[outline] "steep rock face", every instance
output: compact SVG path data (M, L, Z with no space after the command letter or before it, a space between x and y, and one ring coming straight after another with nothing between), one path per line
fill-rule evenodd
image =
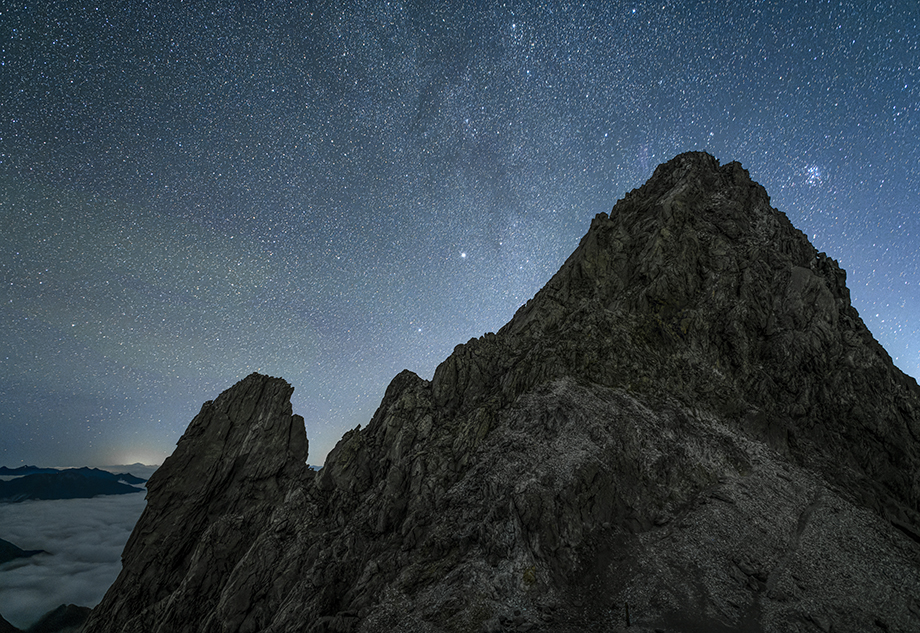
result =
M205 403L178 443L175 451L148 481L148 503L123 552L124 568L116 583L117 592L110 591L88 621L86 630L123 631L179 631L204 630L215 617L233 620L236 606L219 600L228 583L228 573L253 554L248 550L254 539L271 527L272 512L284 503L292 484L300 485L306 475L307 441L302 417L292 414L289 398L294 389L283 380L252 374L214 400ZM263 598L270 602L271 588L262 586Z
M594 220L583 242L548 284L501 330L459 346L427 382L407 370L394 378L368 427L347 432L316 476L302 470L306 448L283 388L272 392L279 422L264 422L245 450L225 450L231 434L204 409L150 485L150 502L125 551L123 572L92 617L86 631L559 631L612 630L627 623L627 607L636 630L848 631L920 629L920 547L917 538L920 389L895 368L850 306L843 270L809 244L736 162L721 167L710 155L681 155L658 169L650 181ZM246 453L274 462L254 477L230 476ZM232 403L265 377L251 376L215 401Z

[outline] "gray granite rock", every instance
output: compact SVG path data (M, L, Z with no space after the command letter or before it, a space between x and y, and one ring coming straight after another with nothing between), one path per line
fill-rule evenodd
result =
M308 470L302 420L291 414L288 384L253 374L201 410L171 457L150 481L148 506L124 552L124 571L92 615L85 631L620 631L642 631L809 631L920 630L920 388L896 368L851 307L843 270L809 244L737 162L722 166L710 155L691 152L660 166L648 183L596 217L580 245L550 282L499 331L458 346L427 382L407 370L395 377L368 426L347 432L317 474Z
M253 609L268 608L278 599L270 586L261 585L262 575L255 569L245 576L257 584L244 599L239 596L239 575L254 557L263 565L272 564L271 552L252 551L256 541L274 526L272 518L293 487L302 486L306 473L307 441L302 417L291 414L290 394L294 391L284 380L252 374L214 400L204 404L171 455L149 480L147 505L124 549L122 573L90 618L85 629L112 631L155 631L208 630L209 623L243 621ZM257 595L262 605L241 604Z

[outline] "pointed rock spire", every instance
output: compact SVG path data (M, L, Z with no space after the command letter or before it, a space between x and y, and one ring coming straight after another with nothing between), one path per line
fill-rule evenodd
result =
M90 618L85 630L110 631L165 631L202 630L213 609L232 616L234 605L222 605L219 597L231 579L230 571L249 556L261 556L252 550L259 535L269 527L275 509L282 505L290 491L301 486L306 475L307 443L303 417L292 414L290 399L293 389L285 380L252 373L212 401L206 402L177 444L175 451L149 479L147 505L124 549L122 573Z

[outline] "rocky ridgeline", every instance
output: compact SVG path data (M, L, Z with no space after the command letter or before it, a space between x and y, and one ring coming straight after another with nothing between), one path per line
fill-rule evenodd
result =
M810 245L736 162L721 167L710 155L692 152L659 167L648 183L596 218L581 244L550 282L500 331L460 345L427 382L406 370L393 380L369 425L346 433L317 474L305 468L307 447L302 418L291 413L289 384L254 373L205 406L149 484L148 505L124 551L124 570L85 626L87 632L424 631L610 631L627 626L636 631L920 631L920 388L894 366L850 305L844 271Z

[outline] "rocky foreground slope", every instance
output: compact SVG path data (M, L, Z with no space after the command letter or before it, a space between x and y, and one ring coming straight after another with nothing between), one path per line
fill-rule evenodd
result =
M317 474L309 470L303 420L292 413L286 381L253 374L201 408L172 455L149 481L148 505L124 551L124 570L86 624L87 632L424 631L611 631L632 624L631 631L920 631L920 388L896 368L850 305L844 270L809 244L737 162L722 166L710 155L691 152L660 166L649 181L595 219L580 245L550 282L501 330L459 346L427 382L407 370L394 379L368 426L346 433Z

